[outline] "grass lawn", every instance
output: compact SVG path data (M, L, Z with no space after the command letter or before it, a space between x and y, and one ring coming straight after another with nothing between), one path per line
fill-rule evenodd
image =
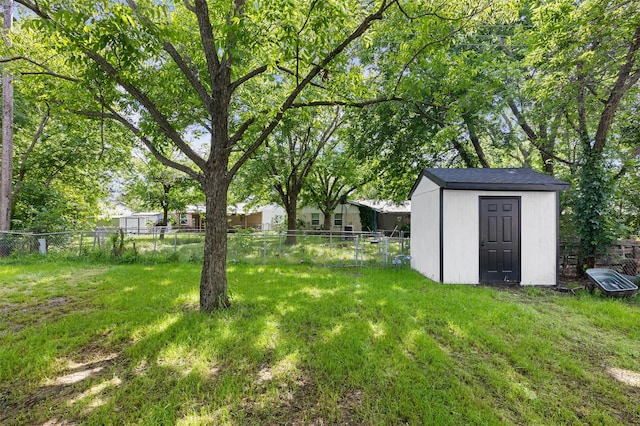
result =
M198 311L199 266L194 264L140 265L92 265L74 263L29 261L0 264L0 424L279 424L640 424L640 299L612 300L596 294L562 295L549 290L533 289L501 290L483 287L436 285L410 270L236 265L228 266L232 308L206 316Z

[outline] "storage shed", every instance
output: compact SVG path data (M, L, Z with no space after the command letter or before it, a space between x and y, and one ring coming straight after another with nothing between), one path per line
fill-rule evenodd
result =
M432 280L444 283L477 284L482 283L499 283L529 285L554 285L558 283L559 191L568 189L570 184L525 168L493 169L443 169L427 168L422 171L410 193L412 207L411 226L411 264L414 269Z

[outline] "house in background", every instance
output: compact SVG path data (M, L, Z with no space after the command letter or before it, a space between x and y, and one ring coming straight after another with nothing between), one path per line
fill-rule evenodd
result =
M228 228L252 228L258 230L274 230L278 225L283 223L286 216L286 212L284 208L274 203L259 207L251 207L246 203L239 203L229 206L227 210L228 218Z
M176 220L176 227L179 229L200 230L204 230L204 222L206 209L204 204L195 204L193 205L187 205L183 211L175 212L174 216Z
M95 219L95 225L105 227L119 227L120 222L120 218L132 215L133 212L120 201L101 200L99 203L100 214Z
M358 207L348 202L347 203L338 205L331 215L331 226L329 230L337 232L360 232L362 228L360 220L360 215ZM320 230L324 223L324 214L316 207L306 206L298 210L297 219L304 229Z
M408 230L410 226L411 216L411 201L405 201L402 203L396 203L392 201L384 200L354 200L349 202L356 206L368 209L371 211L373 218L370 224L366 225L368 229L374 232L383 231L387 234L395 234L399 232Z
M559 272L559 191L569 189L569 184L529 169L423 169L410 194L413 211L411 222L411 266L430 279L438 282L467 284L494 283L530 285L557 285Z
M143 212L139 213L134 213L119 217L118 227L128 233L141 234L151 233L154 226L163 219L163 214L156 212Z
M409 201L399 204L389 201L382 200L378 201L370 200L353 200L340 205L332 212L331 225L331 231L375 232L396 233L409 227L411 214L411 205ZM321 229L324 222L324 214L316 207L306 206L298 211L298 218L302 223L305 229ZM369 211L370 220L363 229L361 217L361 210Z

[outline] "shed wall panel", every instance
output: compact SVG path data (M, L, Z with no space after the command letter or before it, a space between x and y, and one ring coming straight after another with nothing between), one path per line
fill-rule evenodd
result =
M552 285L556 283L556 240L556 192L516 192L446 190L443 197L443 254L444 283L478 284L479 280L479 196L514 196L521 197L521 285ZM416 243L412 237L412 245ZM414 214L420 211L415 209Z
M440 245L439 241L440 235L440 187L428 179L423 178L412 194L411 203L412 208L411 223L411 267L434 281L440 281Z

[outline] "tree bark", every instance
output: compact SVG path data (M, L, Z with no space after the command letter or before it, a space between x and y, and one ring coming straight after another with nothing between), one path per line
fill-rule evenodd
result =
M321 210L324 216L323 225L323 229L326 230L330 230L331 228L331 213L328 209L326 212L323 210Z
M467 117L463 117L464 121L467 127L468 133L478 159L483 168L490 168L490 166L483 149L471 118Z
M287 228L288 232L285 240L285 244L290 245L294 245L297 241L295 232L297 228L297 194L293 194L289 193L287 198L288 199L284 206L287 214Z
M7 70L3 70L2 75L3 94L2 113L2 148L0 176L0 231L6 231L11 229L12 185L13 163L13 79L11 75ZM12 29L13 13L13 0L4 0L4 12L3 33L5 35Z
M227 291L226 261L227 255L227 198L228 184L224 178L207 176L203 186L206 198L206 212L205 241L203 265L200 284L200 309L204 312L210 312L230 306Z
M163 219L161 224L161 229L159 239L163 240L165 236L166 228L168 224L168 220L169 198L169 194L172 186L166 184L162 184L163 188L163 199L161 200L161 204L163 211Z

